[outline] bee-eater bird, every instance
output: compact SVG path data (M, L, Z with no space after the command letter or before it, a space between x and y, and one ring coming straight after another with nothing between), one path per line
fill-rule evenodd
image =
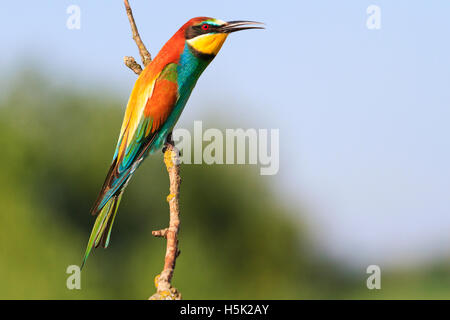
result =
M218 53L229 34L237 31L249 29L262 29L259 22L243 21L237 21L225 22L221 20L205 17L198 17L190 20L179 29L163 47L151 63L146 66L139 76L130 95L116 148L110 168L100 193L90 213L97 217L90 236L82 264L83 267L93 247L101 245L106 249L110 240L111 230L123 192L133 174L146 156L158 150L163 146L182 112L191 93L201 74Z

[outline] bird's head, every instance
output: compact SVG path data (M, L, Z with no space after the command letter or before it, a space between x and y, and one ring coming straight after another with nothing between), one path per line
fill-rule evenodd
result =
M229 34L238 31L252 29L264 29L263 24L258 22L248 21L233 21L227 22L217 19L205 17L197 17L199 18L194 18L187 22L184 27L184 37L191 50L207 57L214 57L218 53Z

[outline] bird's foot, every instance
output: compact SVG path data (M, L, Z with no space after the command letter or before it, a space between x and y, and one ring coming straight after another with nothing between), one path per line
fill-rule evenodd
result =
M165 144L162 150L163 154L164 153L166 152L168 147L170 146L173 147L175 146L174 142L172 138L172 131L171 134L170 132L166 138Z

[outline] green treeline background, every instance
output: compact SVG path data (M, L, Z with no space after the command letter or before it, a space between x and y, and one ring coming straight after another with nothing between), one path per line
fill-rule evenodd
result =
M162 269L166 242L152 237L151 231L166 227L168 219L168 206L165 200L168 192L168 179L160 152L146 160L132 180L122 201L112 234L110 247L106 250L96 249L82 272L82 290L67 290L67 266L80 263L94 219L89 214L89 210L101 186L112 156L123 114L124 107L114 95L88 92L68 86L52 86L46 77L30 71L24 71L8 88L0 98L0 261L0 299L146 299L155 292L154 278ZM297 219L303 215L300 209L284 201L276 187L268 183L255 166L183 165L182 169L180 254L173 283L186 299L323 299L450 298L450 274L448 261L433 261L427 264L395 268L382 268L382 290L366 289L367 275L364 270L341 265L319 250L309 234L309 226Z

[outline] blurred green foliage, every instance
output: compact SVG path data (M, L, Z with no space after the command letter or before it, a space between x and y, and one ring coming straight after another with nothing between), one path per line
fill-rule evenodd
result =
M153 279L162 269L166 241L151 237L151 231L166 227L168 220L168 206L165 200L168 190L168 178L159 152L146 160L132 180L122 201L112 234L109 250L98 249L93 252L82 274L82 290L66 289L66 266L80 263L94 219L89 214L89 210L101 186L113 153L123 114L123 104L109 94L86 93L79 89L52 87L47 80L28 70L17 78L25 80L10 85L7 95L0 100L0 144L1 148L0 199L0 299L145 299L155 292ZM268 185L255 167L247 166L221 166L183 165L182 170L180 255L173 283L187 299L247 299L362 298L450 298L450 274L444 263L413 270L396 270L383 273L382 291L370 291L365 287L366 271L349 270L314 252L314 244L309 240L307 227L295 219L299 210L283 203L276 189Z

